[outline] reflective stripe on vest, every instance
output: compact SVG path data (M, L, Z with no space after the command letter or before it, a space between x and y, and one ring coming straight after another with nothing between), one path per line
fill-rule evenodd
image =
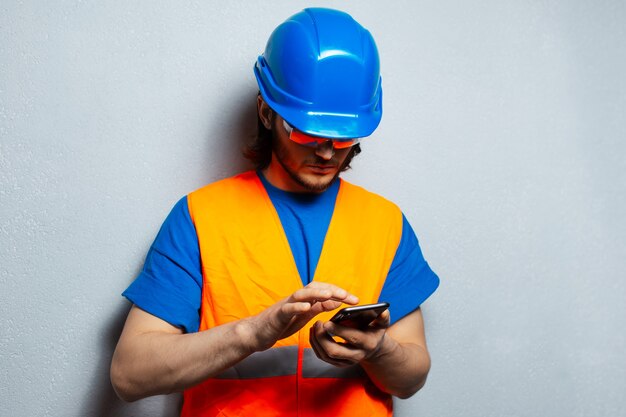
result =
M305 348L303 354L302 377L305 378L355 378L357 379L366 377L364 370L358 365L347 367L337 367L319 359L311 348Z
M282 376L295 375L297 371L298 350L298 346L287 346L285 347L272 348L261 352L256 352L237 364L220 374L215 378L224 379L238 379L265 378Z
M277 213L256 173L248 172L204 187L188 196L189 211L197 232L202 262L203 280L200 331L257 314L301 288L302 284L289 244ZM298 332L279 341L270 349L252 355L218 376L185 391L182 416L246 415L263 416L283 415L382 416L391 415L391 397L379 391L360 368L336 368L318 359L309 344L309 330L315 320L329 320L333 312L319 314ZM400 240L402 229L402 214L396 206L384 199L341 180L333 213L313 280L332 283L358 296L362 304L377 301Z
M218 375L217 379L242 379L265 378L294 375L297 373L298 346L287 346L283 347L273 348L260 352L256 352L237 364ZM337 367L319 359L311 348L304 348L302 362L302 378L364 378L365 374L362 368L357 365L349 367Z

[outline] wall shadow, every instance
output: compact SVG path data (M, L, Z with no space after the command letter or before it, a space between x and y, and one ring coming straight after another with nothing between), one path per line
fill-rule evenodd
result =
M101 323L99 343L100 351L98 357L98 363L94 377L91 385L89 397L84 400L81 415L97 417L106 417L119 416L124 403L116 395L111 385L108 372L112 355L122 330L125 320L127 314L130 309L129 303L119 303L118 307L107 323Z
M108 321L99 324L98 361L90 387L88 397L83 399L81 409L81 416L98 417L151 416L174 417L179 415L182 398L182 394L176 394L146 398L133 403L127 403L119 399L113 389L110 381L109 370L112 356L122 331L131 304L120 296L116 306L110 309L114 312ZM208 181L227 177L253 168L252 164L243 157L242 152L244 147L255 138L257 132L256 103L257 90L247 89L243 91L234 92L238 99L233 101L229 109L227 120L218 121L221 125L232 127L221 133L218 141L215 137L207 138L206 142L211 158L217 153L221 156L215 164L207 164L205 175ZM133 276L137 276L141 268L140 264Z
M124 325L126 317L132 305L124 299L121 299L114 313L108 322L101 324L98 343L100 350L98 356L98 362L89 391L89 396L82 401L81 416L97 417L148 416L175 417L179 415L181 396L177 394L165 396L158 396L145 399L132 403L126 403L117 397L110 382L109 371L112 355Z
M223 117L211 124L217 128L211 129L211 135L219 134L219 138L207 137L205 142L207 147L205 152L207 159L214 162L205 167L204 177L211 181L229 177L254 168L252 163L243 157L243 150L246 145L253 141L257 134L257 111L256 106L257 88L243 88L229 94L225 99L229 104L228 111L222 113Z

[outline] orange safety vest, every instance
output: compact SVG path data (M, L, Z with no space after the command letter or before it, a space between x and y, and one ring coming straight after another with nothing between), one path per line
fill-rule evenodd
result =
M256 172L248 172L213 183L188 195L189 210L198 235L202 264L203 280L200 331L256 314L301 288L302 284L289 244L276 211ZM393 413L391 396L379 390L358 365L347 368L337 368L317 358L309 343L309 329L315 320L329 320L332 311L319 315L297 333L278 341L271 349L255 353L221 374L185 391L181 417L212 416L389 416ZM381 197L341 180L334 210L314 277L315 281L332 283L358 296L362 304L377 301L400 240L402 229L402 214L395 205Z

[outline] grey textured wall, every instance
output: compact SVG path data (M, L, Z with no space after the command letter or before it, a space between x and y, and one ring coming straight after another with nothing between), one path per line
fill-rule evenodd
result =
M374 33L381 53L386 115L347 177L398 202L416 230L427 258L443 280L440 289L424 306L433 366L427 387L410 400L397 402L398 416L624 416L626 383L625 326L626 272L626 7L624 1L382 1L319 1L315 4L345 8ZM272 29L290 14L309 5L303 1L107 2L71 1L2 1L0 16L0 416L175 416L177 397L158 397L126 405L115 398L108 379L109 358L130 305L119 295L135 276L163 218L179 197L205 183L245 169L238 150L255 129L253 63Z

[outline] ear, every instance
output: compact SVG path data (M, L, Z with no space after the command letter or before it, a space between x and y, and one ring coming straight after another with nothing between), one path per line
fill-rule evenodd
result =
M271 130L272 127L273 111L267 104L263 99L260 93L257 97L257 108L259 117L266 129Z

